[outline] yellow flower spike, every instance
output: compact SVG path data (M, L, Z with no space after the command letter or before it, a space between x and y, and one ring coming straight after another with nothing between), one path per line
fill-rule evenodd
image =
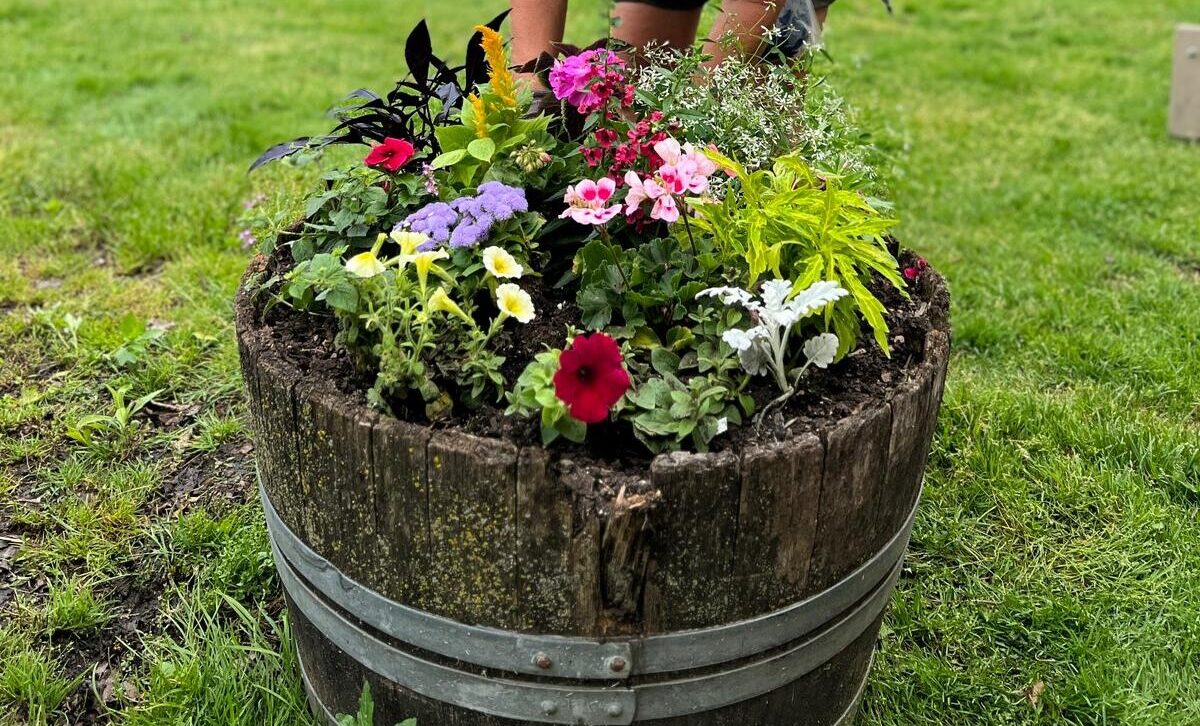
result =
M496 278L504 278L519 279L523 274L523 268L510 253L497 246L490 246L483 251L482 256L484 265L487 271Z
M452 300L446 292L444 288L439 286L432 294L429 301L429 307L432 311L449 313L456 316L468 323L475 322L462 309L459 305Z
M515 79L508 65L508 59L505 51L503 38L499 33L484 25L477 25L474 29L482 35L481 43L489 66L489 80L492 92L509 108L513 108L517 105Z
M412 263L416 271L419 284L422 296L424 296L427 286L427 280L430 269L435 267L434 262L441 259L446 259L450 256L447 251L439 248L434 250L419 252L407 256L407 261Z
M488 135L488 129L486 105L482 98L473 93L468 95L468 101L474 110L475 116L475 133L478 138L486 138Z
M429 240L427 235L420 233L408 231L392 231L391 236L392 240L400 246L402 259L410 257L416 252L418 247Z
M371 278L384 272L385 266L377 257L375 253L371 251L365 251L350 258L345 262L345 267L348 272L362 278Z
M506 283L498 286L496 290L496 301L501 317L511 317L526 325L535 318L535 311L530 295L514 283Z

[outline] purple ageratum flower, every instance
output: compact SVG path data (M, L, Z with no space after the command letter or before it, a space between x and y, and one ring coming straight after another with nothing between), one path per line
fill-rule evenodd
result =
M515 213L528 211L528 203L523 189L506 185L493 181L482 184L478 189L477 199L482 210L499 221L504 221L511 218Z
M492 181L480 185L475 196L461 197L449 203L437 202L425 206L408 216L397 228L423 233L431 239L420 247L423 252L445 243L452 247L471 247L476 246L487 239L495 222L511 219L517 212L528 212L528 203L523 189Z
M450 239L450 247L473 247L486 240L490 231L491 225L466 219L453 230Z
M420 251L427 251L449 241L451 234L451 229L459 220L459 215L451 205L443 202L436 202L427 205L408 216L396 229L405 229L424 234L429 237L429 241L420 246Z
M516 213L528 211L528 203L523 189L493 181L481 184L474 197L464 197L454 201L453 207L461 216L461 221L452 234L450 240L450 246L455 247L475 246L487 239L495 222L511 219Z

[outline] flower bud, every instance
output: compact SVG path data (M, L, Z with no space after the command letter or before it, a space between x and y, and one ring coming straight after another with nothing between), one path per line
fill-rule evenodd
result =
M547 166L553 160L548 152L532 143L529 143L519 149L515 155L515 159L519 167L526 173L533 173Z

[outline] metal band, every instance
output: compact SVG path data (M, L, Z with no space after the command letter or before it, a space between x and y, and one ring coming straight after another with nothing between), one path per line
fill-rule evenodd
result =
M667 673L745 659L790 643L822 626L875 589L902 558L917 513L915 504L900 530L876 555L835 585L794 605L757 617L720 626L655 635L639 639L597 640L562 636L527 634L466 624L402 605L352 580L305 544L281 521L260 482L260 492L272 543L293 568L324 596L362 622L395 639L418 648L483 667L530 675L609 681L625 679L634 674ZM621 658L628 665L617 673L610 666L613 658Z
M860 604L821 632L784 651L731 670L629 687L590 687L488 677L431 662L382 641L324 603L277 552L280 578L295 608L336 647L368 669L420 695L469 710L515 720L557 724L626 725L638 720L653 720L709 711L773 691L821 666L860 636L885 608L902 563L897 563L889 576Z
M337 717L321 699L311 681L302 654L297 650L297 658L301 680L309 702L310 708L315 715L328 726L339 726ZM853 696L841 716L827 726L850 726L853 722L857 713L867 686L870 673L873 667L874 653L872 653L867 666Z

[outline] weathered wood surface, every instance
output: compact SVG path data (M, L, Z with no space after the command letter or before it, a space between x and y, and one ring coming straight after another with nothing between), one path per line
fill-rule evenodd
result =
M741 489L738 518L739 528L736 549L735 584L743 590L731 613L737 619L745 619L801 599L808 591L809 566L813 551L825 453L823 442L816 435L808 434L791 441L762 447L743 454L741 468Z
M467 623L521 631L583 636L646 634L721 625L784 607L831 586L875 554L898 531L916 500L941 399L949 344L945 310L933 310L924 358L896 382L888 399L821 430L739 452L667 455L657 458L645 474L650 494L633 510L616 505L612 473L543 451L382 417L326 381L310 380L290 365L243 292L238 309L239 344L256 433L256 456L266 492L284 522L298 537L352 579L400 603ZM778 692L707 716L655 722L661 726L713 724L825 724L833 717L821 710L846 707L844 690L866 669L876 631L873 626L860 645ZM298 637L317 690L338 702L356 696L361 674L299 622ZM424 723L479 726L507 723L424 701L398 687L379 683L375 701L388 716L422 716ZM945 300L939 278L928 298Z
M1200 141L1200 25L1185 25L1178 26L1176 37L1176 47L1174 57L1172 86L1169 117L1169 127L1172 134L1180 138Z
M645 632L652 633L702 627L729 621L732 604L738 593L733 577L740 479L738 457L731 453L710 455L676 453L655 458L651 470L651 483L662 495L665 504L653 519L653 553L644 596L644 614Z

